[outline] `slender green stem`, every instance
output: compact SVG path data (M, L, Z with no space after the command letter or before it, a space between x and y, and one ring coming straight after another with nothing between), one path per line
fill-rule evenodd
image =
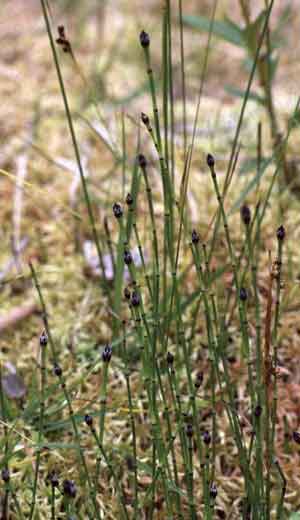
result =
M41 364L40 368L41 372L41 381L40 404L39 431L38 436L38 445L36 454L35 469L33 487L33 492L31 506L29 516L30 520L33 518L35 508L37 489L39 471L41 452L42 448L43 428L44 422L45 400L46 376L46 345L40 344L41 352Z
M210 22L209 29L205 51L203 65L201 73L199 90L196 109L194 122L193 127L192 139L191 144L191 158L192 158L197 130L199 115L200 107L203 91L207 70L208 60L212 37L213 33L213 29L216 11L218 0L214 0L211 17L210 18Z
M251 503L252 491L252 485L247 456L243 441L243 437L239 422L235 413L233 388L230 379L224 353L225 349L224 347L226 336L221 326L217 338L217 343L214 335L212 325L213 320L212 316L213 314L210 308L207 293L206 280L204 276L200 258L199 250L197 246L191 246L197 273L199 278L200 286L204 288L202 293L205 311L209 349L209 355L210 359L214 364L220 389L222 392L222 378L219 367L218 359L220 355L223 366L224 375L223 376L225 380L227 393L229 398L229 406L226 405L226 409L231 428L234 435L239 454L240 465L245 479L245 488L249 494Z
M194 499L194 492L193 461L193 441L192 436L188 438L188 443L189 465L189 477L188 490L189 498L190 516L191 520L195 520L196 518L196 513Z
M173 364L168 368L168 376L169 384L171 392L172 400L175 409L176 423L178 425L181 450L182 458L184 466L185 472L185 476L187 483L189 480L189 472L188 451L188 447L183 420L183 411L181 401L179 386L176 375L176 373ZM175 439L175 436L172 437Z
M275 262L274 269L274 274L276 282L275 312L273 329L272 333L273 353L274 384L273 385L273 396L271 416L272 423L271 438L271 457L273 458L275 454L275 445L276 425L277 415L278 393L277 373L276 373L278 361L278 333L280 310L281 273L282 271L282 254L283 242L282 240L278 240L277 258Z
M83 169L80 154L79 148L73 123L73 121L61 70L54 41L49 18L47 10L47 6L45 0L40 0L50 44L57 74L66 114L71 138L82 186L85 201L88 212L93 238L96 246L99 262L101 268L106 291L110 300L110 294L107 281L104 262L99 240L92 206L86 180Z
M139 516L139 510L138 487L138 470L137 447L137 440L135 422L133 410L133 406L132 393L130 382L130 368L128 362L128 356L126 346L126 322L127 321L123 320L123 359L125 367L124 376L125 374L128 401L130 420L132 436L132 448L133 456L134 464L133 462L134 480L134 519L138 520Z
M184 150L184 157L187 152L187 122L186 99L186 92L185 69L185 61L184 42L183 19L182 0L178 0L179 21L180 33L180 57L181 77L182 99L182 108L183 106L182 115L182 122L183 132L184 140L183 138Z
M122 507L121 512L122 510L122 518L129 520L129 516L126 507L126 501L123 490L113 466L110 461L101 441L93 425L91 428L91 432L102 455L109 470L113 479L119 498Z
M123 109L122 112L122 120L121 118L122 124L122 148L123 152L122 163L122 199L124 200L125 195L126 177L127 154L126 139L125 115L124 110Z
M172 24L171 20L172 12L172 5L170 0L165 0L166 2L167 29L168 51L167 57L168 85L169 90L170 110L170 128L171 150L171 157L169 171L170 169L172 182L174 185L175 173L175 129L174 98L173 75L172 42Z
M251 230L246 225L246 236L251 268L251 274L252 286L254 293L255 312L256 340L255 342L256 346L256 389L255 387L257 405L254 409L252 404L254 419L256 466L255 474L254 505L253 513L255 518L259 518L259 515L263 514L262 502L263 502L264 477L263 472L263 447L262 440L261 413L263 401L262 351L261 336L261 316L260 303L258 291L258 282L257 275L259 256L260 235L257 235L256 252L254 250L254 246L251 240Z
M166 498L166 503L168 514L168 518L172 518L170 496L167 486L166 471L170 480L172 479L169 462L167 456L159 416L157 402L157 396L153 401L153 377L153 363L150 349L151 341L150 329L146 317L141 292L136 282L136 277L135 266L131 262L129 268L135 292L139 295L139 306L134 306L130 305L130 309L134 320L141 351L142 364L143 368L143 378L148 397L151 422L151 428L156 451L158 459L162 467L162 481ZM143 329L143 324L145 329Z
M275 0L271 0L269 7L267 11L262 31L258 41L255 55L247 86L243 100L240 114L235 133L229 162L227 167L225 180L223 194L224 198L229 186L229 179L231 178L238 144L239 137L241 130L246 108L255 74L261 49L267 32L269 21L273 6ZM219 209L214 229L209 256L209 260L211 260L214 249L221 218L221 209Z
M168 21L167 2L166 0L163 12L162 23L162 66L163 88L163 112L164 134L164 157L166 164L169 170L170 163L169 160L169 94L169 90L168 57Z
M158 109L156 90L152 67L151 65L150 52L148 46L145 49L145 56L147 71L148 75L153 108L153 113L156 136L155 140L159 161L162 179L164 198L165 214L164 212L165 224L165 242L170 261L172 263L173 255L173 229L174 225L173 220L173 209L174 189L170 178L168 166L166 160L163 156L163 152Z
M101 405L100 415L99 428L99 436L101 444L103 444L104 434L104 430L106 410L107 399L108 385L108 383L109 363L105 362L103 364L102 380L101 389L100 405Z
M78 453L80 461L80 465L85 477L93 504L95 517L99 520L101 519L96 498L96 490L92 484L91 478L88 469L83 450L80 443L80 436L76 422L74 418L74 413L69 393L67 389L65 379L60 369L57 373L57 376L68 407L69 415L73 430ZM33 281L40 301L45 329L48 337L54 367L58 367L56 350L55 345L48 322L48 315L44 299L37 275L31 262L29 265Z
M154 301L153 296L153 289L155 292L155 286L152 288L149 274L147 273L147 269L141 241L139 233L136 222L133 223L133 228L136 240L138 246L139 254L143 271L144 273L145 280L151 302L153 302ZM156 280L153 275L154 280L153 281L153 285Z
M18 519L21 520L25 520L20 503L17 497L15 490L10 482L7 485L9 493L12 497L16 510L18 515Z
M276 460L275 464L278 470L279 475L281 479L282 485L280 500L277 507L276 516L277 520L282 520L283 516L284 499L285 497L287 484L287 480L281 467L278 460Z

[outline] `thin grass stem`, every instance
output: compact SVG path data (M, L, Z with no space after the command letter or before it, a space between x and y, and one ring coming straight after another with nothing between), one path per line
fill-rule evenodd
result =
M69 413L70 421L72 425L75 440L80 461L80 466L85 477L93 504L95 517L99 520L101 519L96 498L96 490L93 486L88 469L83 450L80 443L80 436L76 422L74 418L74 413L69 393L66 386L65 379L58 363L57 362L57 356L54 342L48 322L48 315L41 287L35 270L31 262L29 265L33 281L38 295L42 310L42 314L46 333L49 341L54 368L57 376L67 404Z
M79 148L74 127L73 122L63 78L56 50L49 18L47 10L47 6L45 0L40 0L47 31L51 48L63 101L73 147L82 185L84 197L89 217L90 225L98 256L107 295L110 300L110 294L106 277L105 267L102 253L92 206L85 176L82 165Z

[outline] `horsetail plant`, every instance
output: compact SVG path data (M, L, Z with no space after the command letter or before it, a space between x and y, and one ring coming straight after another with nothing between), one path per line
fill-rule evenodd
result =
M45 406L45 400L46 378L46 349L48 342L48 338L47 334L44 330L40 336L39 342L41 351L41 360L40 364L41 376L41 389L40 394L41 398L40 407L39 428L38 445L36 456L35 469L33 487L33 494L29 516L30 520L33 518L35 506L36 499L39 470L41 453L42 446L41 446L43 435L44 416Z
M40 337L40 374L37 437L29 511L24 514L11 477L16 448L11 440L10 417L3 390L1 367L0 400L4 435L1 468L4 487L4 518L8 518L11 508L18 518L42 516L39 500L43 446L59 450L47 434L70 426L77 458L75 465L79 478L63 475L56 464L47 469L48 513L52 520L62 513L69 518L87 518L100 520L118 515L124 520L162 517L171 520L225 518L223 494L231 472L222 480L222 463L238 476L239 490L232 507L245 520L284 519L287 479L278 449L279 362L283 250L286 234L284 225L278 226L276 260L270 267L264 295L260 283L264 235L263 223L278 173L282 167L293 122L299 116L299 99L287 132L273 152L276 166L265 194L262 188L262 129L258 127L256 177L241 194L232 209L228 210L229 192L242 148L241 139L242 127L256 72L262 73L261 50L266 43L268 61L271 55L270 20L274 0L266 3L258 41L251 40L252 62L223 182L213 153L206 154L205 174L210 172L214 215L206 229L204 218L194 223L189 206L192 160L198 151L197 132L199 114L215 22L217 0L213 2L193 125L189 136L183 3L163 2L161 30L162 71L160 83L152 51L153 36L144 30L140 31L139 40L147 76L150 103L138 117L136 143L131 147L127 138L126 112L122 108L119 162L121 181L103 223L104 232L100 236L89 185L84 174L80 149L52 30L52 21L47 0L40 0L83 191L83 197L104 283L104 321L108 323L109 341L98 353L98 342L95 346L97 360L87 374L93 373L94 398L74 397L72 391L77 383L70 384L49 321L48 308L35 266L29 264L31 276L39 301L44 329ZM176 76L180 79L182 142L181 157L177 150ZM59 26L58 46L75 61L73 49L63 26ZM283 428L286 435L283 449L287 453L292 450L288 439L299 445L300 435L295 429L291 437L286 417ZM176 67L174 16L178 16L180 61ZM241 236L237 237L230 221L236 209L240 211ZM113 272L112 281L107 279L104 246L108 252ZM61 403L53 410L51 393L54 386L60 394ZM272 92L266 84L265 93L270 114L273 108ZM251 23L246 2L240 0L247 26ZM121 392L115 396L114 375L120 374ZM256 206L245 199L256 188ZM59 413L66 416L58 422L51 417ZM87 384L84 372L79 380L83 388ZM241 385L246 392L242 398L239 392ZM101 283L96 297L101 301ZM218 237L222 238L222 247L218 250ZM115 446L111 435L119 435ZM104 480L103 472L108 476L110 487ZM53 375L46 370L51 362ZM121 427L110 419L113 414ZM80 355L74 352L76 363Z
M83 450L80 443L80 437L77 424L74 418L74 412L70 396L68 392L63 372L58 362L58 360L55 345L49 326L47 310L43 295L37 276L35 269L32 263L29 264L32 277L38 296L41 306L45 330L51 350L54 375L58 378L60 386L62 390L67 403L70 419L72 426L77 447L80 464L82 467L81 471L83 472L89 489L90 495L93 505L95 517L100 520L100 515L96 500L96 496L94 487L92 483Z

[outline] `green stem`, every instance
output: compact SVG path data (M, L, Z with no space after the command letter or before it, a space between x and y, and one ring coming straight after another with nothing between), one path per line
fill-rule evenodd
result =
M122 508L122 518L129 520L129 516L126 507L126 501L123 490L118 477L115 472L114 468L109 459L101 441L93 425L91 428L91 432L102 455L104 459L110 473L113 479L119 498Z
M133 410L132 394L130 382L130 368L128 362L128 357L126 349L126 323L124 319L123 324L123 359L125 367L124 376L125 374L128 401L130 420L132 436L132 447L134 463L134 519L138 520L139 516L138 486L138 470L137 447L136 432L134 415Z
M50 44L57 74L64 105L70 133L76 160L83 190L84 197L88 213L92 233L99 259L99 263L101 268L106 292L110 301L110 295L109 288L106 277L104 262L97 231L96 225L89 193L81 161L79 149L72 118L64 82L59 63L48 14L45 0L40 0Z
M259 58L259 56L268 27L270 17L274 2L274 0L271 0L266 16L261 34L259 38L255 55L247 86L243 100L241 110L234 137L230 158L226 172L224 187L222 196L225 197L229 186L229 181L232 175L238 143L239 137L241 130L245 112L256 70ZM221 210L219 209L214 229L209 256L209 262L211 260L216 241L221 218Z
M93 486L88 469L83 450L80 443L80 436L76 422L74 418L74 413L69 393L66 386L65 379L61 373L58 376L59 382L65 398L67 405L70 419L74 434L75 441L77 445L77 449L80 461L80 466L82 469L89 489L89 493L93 503L95 517L99 520L101 519L96 498L96 490ZM36 272L31 262L29 265L33 281L40 301L45 329L47 334L51 350L52 358L54 366L58 366L57 361L57 356L55 347L48 321L48 315L43 295L37 276Z
M180 31L180 58L181 76L182 98L182 104L183 108L182 121L184 141L184 156L186 156L187 150L187 125L186 102L186 93L185 70L185 58L184 45L183 22L183 17L182 0L178 0L179 21Z
M35 465L35 470L33 488L33 493L29 517L30 520L33 518L36 500L38 477L40 462L41 453L42 447L43 429L44 421L45 399L46 375L46 345L40 345L41 351L41 368L40 366L41 374L41 388L40 411L39 423L38 444Z

